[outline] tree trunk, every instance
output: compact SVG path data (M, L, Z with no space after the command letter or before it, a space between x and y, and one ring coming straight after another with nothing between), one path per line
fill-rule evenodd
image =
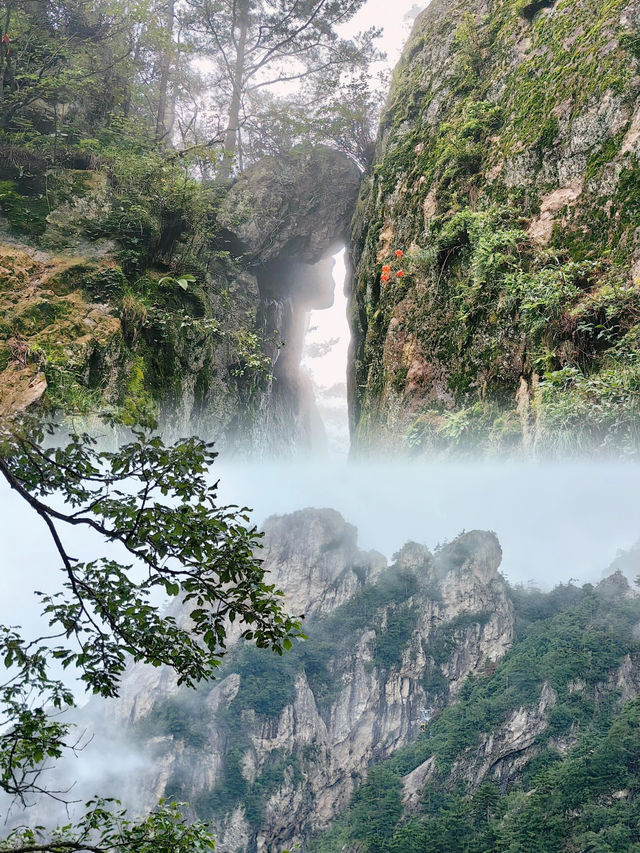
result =
M239 37L237 43L237 49L233 80L232 95L229 107L227 128L225 134L225 149L221 172L223 178L230 177L237 148L240 119L240 113L244 83L245 57L249 18L249 0L243 0L239 3L238 14Z
M10 43L3 41L0 44L0 104L4 99L4 92L11 75L10 58ZM6 3L4 19L0 25L0 37L3 37L9 33L11 17L11 5Z
M161 73L160 77L158 107L156 121L156 142L170 147L174 120L174 94L169 91L174 49L173 34L175 15L175 0L167 0L166 23L166 32L169 43L164 49L161 60Z

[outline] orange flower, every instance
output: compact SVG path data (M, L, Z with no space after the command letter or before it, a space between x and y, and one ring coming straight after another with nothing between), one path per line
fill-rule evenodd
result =
M395 254L396 258L400 258L402 257L404 253L403 250L398 249L398 250L395 251Z
M396 277L400 278L404 277L405 274L403 270L399 270L396 274Z
M385 273L381 276L381 280L384 282L388 282L390 277L389 274Z
M385 273L389 273L391 270L391 266L389 265L386 265L382 266L382 272Z

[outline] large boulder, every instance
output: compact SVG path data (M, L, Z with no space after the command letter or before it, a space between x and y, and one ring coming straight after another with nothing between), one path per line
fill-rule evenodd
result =
M303 263L312 264L333 253L345 242L359 189L361 176L358 167L347 155L324 146L298 147L287 154L265 158L247 169L231 188L222 206L218 221L227 232L236 254L242 254L248 263L262 266L280 258L295 258Z

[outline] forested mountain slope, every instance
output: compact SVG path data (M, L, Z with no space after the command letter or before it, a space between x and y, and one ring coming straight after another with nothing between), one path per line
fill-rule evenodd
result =
M488 850L503 853L575 853L592 850L601 853L631 853L640 849L640 599L632 595L624 578L616 573L596 587L559 587L547 594L511 590L516 612L516 635L513 647L492 673L468 679L457 701L431 722L417 740L371 771L365 784L355 793L349 810L332 830L308 848L314 851L389 851L395 853L481 853Z
M133 669L123 684L122 697L111 712L120 726L127 724L153 761L150 771L135 781L150 807L163 795L189 801L195 816L212 821L221 852L283 850L301 842L303 849L326 851L521 851L582 850L566 839L585 836L609 844L614 836L638 844L638 696L640 692L640 601L619 573L595 587L561 586L549 594L509 587L497 571L502 554L493 533L468 532L433 553L414 543L406 544L389 568L380 555L358 551L355 530L330 510L307 510L266 523L265 564L294 612L305 612L308 638L280 659L247 645L234 646L217 685L192 693L177 690L160 671ZM635 847L593 847L627 853Z
M358 550L355 530L331 510L306 510L266 522L265 565L273 582L283 589L290 611L306 613L305 630L309 638L280 658L245 644L233 649L217 683L194 694L176 691L160 669L148 673L135 667L123 684L122 697L112 710L119 727L128 722L153 759L150 773L135 785L144 789L149 807L163 795L190 802L195 816L212 821L220 851L284 849L328 825L347 805L355 786L371 766L416 738L423 718L443 708L462 688L468 675L493 667L510 646L514 630L513 607L498 571L502 552L493 533L467 532L435 554L412 542L404 547L389 568L381 555Z
M636 0L434 0L418 19L395 74L381 127L374 167L363 187L354 223L352 317L355 342L351 381L352 430L357 449L381 446L444 453L523 450L547 454L593 449L605 454L638 453L640 278L638 173L640 150L640 6Z

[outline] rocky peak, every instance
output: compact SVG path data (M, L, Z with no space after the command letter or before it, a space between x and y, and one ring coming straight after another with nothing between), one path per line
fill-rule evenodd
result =
M400 570L407 569L413 569L419 572L425 571L430 572L433 566L433 556L427 547L418 543L412 542L407 542L394 557L394 561L396 568Z
M197 710L185 711L203 733L196 746L162 729L164 698L158 693L151 702L137 702L148 709L141 725L154 734L157 772L142 783L151 801L179 788L182 797L192 803L196 815L213 820L221 853L289 847L330 824L348 802L357 780L365 776L369 767L416 738L425 714L433 714L457 696L466 678L501 659L513 639L513 610L505 584L498 574L500 547L494 535L477 531L464 534L432 555L426 547L413 542L402 547L390 568L380 554L358 550L356 530L332 509L308 509L267 519L261 555L270 580L282 589L290 609L306 614L308 639L279 660L248 645L234 647L220 679L208 695L203 694ZM182 701L179 694L171 696L172 714ZM249 800L235 796L239 785L248 792ZM249 801L261 804L258 809L245 805Z
M357 548L357 529L346 522L337 511L329 509L306 509L282 516L271 516L264 524L263 550L261 556L269 574L283 589L289 611L310 617L329 613L349 599L366 584L375 582L375 578L386 565L385 557L375 551L363 552Z
M489 583L498 577L498 571L502 558L502 551L496 535L490 532L476 530L460 534L452 543L443 548L436 557L435 564L437 576L444 580L451 573L455 574L448 582L456 583L470 577L482 583Z
M627 579L620 569L606 577L598 583L597 587L600 592L610 597L631 598L636 597L636 593L632 589Z

